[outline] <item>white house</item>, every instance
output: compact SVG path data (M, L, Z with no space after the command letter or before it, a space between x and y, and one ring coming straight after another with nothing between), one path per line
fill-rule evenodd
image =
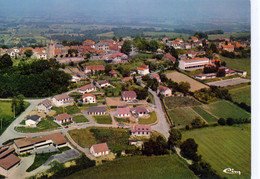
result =
M89 107L87 112L89 116L90 115L105 115L106 113L106 108L105 107L101 107L96 106L92 107Z
M37 108L39 113L42 112L46 113L46 114L51 111L52 107L52 104L50 100L47 99L43 101L39 103L39 104Z
M123 101L132 102L130 101L135 101L137 97L137 93L136 95L135 91L124 91L122 95L122 96Z
M104 80L106 81L100 81L96 82L96 86L100 88L105 87L107 87L111 85L108 81Z
M173 95L172 94L172 92L170 88L160 85L157 87L157 93L161 93L160 94L165 96L165 97Z
M30 116L27 120L26 118L25 124L26 126L33 127L37 127L37 124L41 121L41 117L37 115L34 115Z
M71 122L72 122L72 118L74 118L72 116L66 113L62 113L64 114L61 114L57 116L54 117L54 121L60 124Z
M133 126L132 126L130 130L131 134L131 136L150 136L151 134L151 126L149 125L135 125Z
M138 74L142 75L142 76L146 75L150 73L149 70L149 66L143 64L141 65L137 68Z
M84 94L82 97L83 103L96 103L96 96L91 94Z
M138 106L136 107L131 109L131 111L132 113L137 115L139 117L143 117L148 115L148 110L143 106Z
M185 70L191 70L202 69L205 67L203 66L210 63L210 60L208 58L204 57L202 58L196 58L184 60L180 60L179 63L179 68Z
M99 144L95 144L91 146L90 151L91 154L96 157L107 155L110 153L107 143L101 143Z
M73 105L73 99L68 96L70 95L66 94L59 94L61 95L57 95L52 98L52 100L55 105L55 106L60 107L58 106Z
M126 117L130 117L130 109L127 107L123 107L125 108L117 108L116 116L119 117L123 118Z
M88 93L94 91L96 91L97 90L95 85L91 84L90 84L83 86L77 89L77 91L83 93L83 94Z

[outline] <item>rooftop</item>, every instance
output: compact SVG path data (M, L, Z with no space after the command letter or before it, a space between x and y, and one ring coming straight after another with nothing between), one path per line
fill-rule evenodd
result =
M104 152L109 151L109 149L107 143L99 143L101 144L96 144L92 145L93 148L95 153Z
M66 113L62 113L64 114L58 114L60 115L53 117L57 120L61 120L59 121L72 118L72 116Z

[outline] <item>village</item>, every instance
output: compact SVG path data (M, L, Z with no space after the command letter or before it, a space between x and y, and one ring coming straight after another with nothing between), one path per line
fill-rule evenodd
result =
M218 87L228 87L234 85L250 83L250 79L247 78L247 71L227 67L226 62L221 57L225 55L240 55L250 48L250 41L232 41L228 39L216 39L212 41L192 35L188 40L177 38L170 40L166 37L159 40L136 38L107 39L97 42L87 39L81 45L71 46L66 46L51 40L46 47L38 47L34 48L28 47L4 49L0 48L0 56L9 55L14 61L26 58L41 60L55 59L61 67L60 69L71 76L69 91L40 99L36 98L25 111L16 119L16 123L8 128L2 135L0 140L3 144L0 148L0 174L12 178L24 172L23 177L33 176L37 173L43 172L49 168L42 165L47 161L42 162L33 173L25 172L26 162L31 155L47 153L53 153L53 160L63 163L77 158L82 154L99 163L105 160L112 160L120 156L134 155L135 150L143 151L144 143L152 138L160 136L167 141L170 135L168 131L172 128L179 129L188 129L193 127L194 119L198 115L201 119L201 125L215 125L221 117L204 106L220 97L226 105L232 102L226 101L227 97L217 96L221 89L217 91ZM108 137L109 131L119 130L128 137L121 144ZM151 45L149 49L135 45L142 41ZM92 137L86 138L83 133L86 135L99 137L102 139L91 141ZM191 117L187 119L181 116L187 112ZM248 112L242 111L245 118L249 118ZM238 110L236 105L232 104L232 110ZM208 94L207 98L201 94ZM179 104L178 108L172 106ZM179 108L184 111L177 112Z

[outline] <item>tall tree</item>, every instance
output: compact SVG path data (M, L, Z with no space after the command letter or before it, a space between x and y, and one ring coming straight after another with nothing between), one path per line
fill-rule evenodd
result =
M127 42L126 40L122 46L121 51L121 52L126 54L129 55L131 51L131 41L127 40Z
M2 55L4 56L0 56L0 69L6 68L12 66L13 64L11 57L7 54Z
M169 138L168 139L168 147L171 151L173 147L180 143L181 139L182 139L182 135L180 131L180 130L172 128L171 128L169 132L170 134Z
M198 161L199 159L197 154L198 144L196 144L195 140L191 138L189 138L183 142L180 147L181 151L181 155L185 158L190 159L194 161Z
M26 49L24 53L26 57L31 57L33 55L33 51L31 49L27 49L27 51Z

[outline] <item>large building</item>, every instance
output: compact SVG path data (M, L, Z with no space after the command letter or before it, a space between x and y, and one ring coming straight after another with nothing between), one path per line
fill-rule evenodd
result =
M28 137L20 139L14 141L14 148L17 154L33 153L37 153L37 151L45 148L49 148L51 151L54 147L54 149L59 150L57 149L63 147L67 146L67 141L64 136L60 133L53 133L55 134L44 135L46 136L32 137Z
M179 61L179 68L185 70L191 70L202 69L205 67L203 66L210 63L210 60L208 58L204 57L205 58L197 58L182 60Z

